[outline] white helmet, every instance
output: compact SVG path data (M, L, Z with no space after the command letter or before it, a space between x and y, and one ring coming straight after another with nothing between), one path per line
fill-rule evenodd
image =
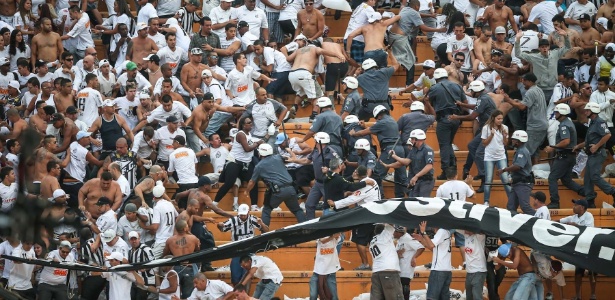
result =
M328 144L330 141L330 137L328 133L324 132L319 132L315 134L314 138L317 143L319 142L323 144Z
M425 111L425 107L423 103L420 101L416 101L412 102L410 107L410 111L415 111L420 110Z
M365 60L364 60L362 64L362 68L363 70L367 70L369 69L377 66L377 64L373 59L369 58Z
M424 131L420 129L416 129L412 131L411 132L409 137L411 138L415 138L418 140L424 140L426 139L426 135Z
M526 143L528 140L528 136L526 131L521 130L517 130L513 133L512 138L512 139L516 139L523 143Z
M562 115L569 115L571 112L571 110L568 104L563 103L559 103L561 104L556 105L554 110L555 112L559 112Z
M485 86L483 82L479 80L475 80L470 83L468 89L470 91L476 92L480 92L484 90L485 88Z
M369 141L366 139L359 139L355 142L354 149L361 149L369 151L371 147Z
M324 96L317 99L316 103L318 107L323 108L328 106L332 106L332 103L329 97Z
M443 68L439 68L434 71L434 76L433 74L434 79L447 78L448 78L448 72Z
M354 89L358 88L358 81L355 77L349 76L347 78L346 76L342 82L345 83L347 87L351 89Z
M153 196L157 198L162 197L162 196L165 192L165 187L162 185L157 185L152 189Z
M387 111L387 109L386 107L382 105L380 105L376 106L373 110L373 115L375 119L378 115L380 113L383 111Z
M258 153L262 156L268 156L273 154L273 149L271 145L264 143L258 146Z
M344 123L350 124L353 123L359 123L359 120L357 116L355 115L347 115L344 119Z
M601 110L599 104L598 104L594 102L589 102L585 105L584 109L586 110L590 110L593 113L600 113Z

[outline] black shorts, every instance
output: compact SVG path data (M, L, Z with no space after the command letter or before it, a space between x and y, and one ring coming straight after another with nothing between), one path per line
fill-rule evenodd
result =
M347 61L342 63L331 63L327 64L325 82L325 91L334 91L339 85L341 81L348 71L348 65Z
M365 224L353 229L353 231L351 241L355 243L363 246L367 246L373 237L374 235L374 227L376 227L372 224Z
M297 186L302 187L310 186L311 182L315 179L314 170L312 165L307 165L300 167L295 170L295 181L297 185Z

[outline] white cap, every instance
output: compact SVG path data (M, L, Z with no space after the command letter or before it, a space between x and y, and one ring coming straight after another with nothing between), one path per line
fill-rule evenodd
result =
M344 78L342 82L345 83L348 88L353 89L357 89L358 87L358 81L355 77L349 76L348 76Z
M72 246L70 242L68 241L62 241L59 246L59 247L63 247L72 248Z
M154 53L150 54L142 59L145 61L150 61L150 60L153 56L157 56L157 54L152 54Z
M20 86L19 82L15 80L11 80L11 82L10 80L8 86L16 89L20 89Z
M246 215L248 214L250 209L248 205L246 204L241 204L238 208L238 215Z
M147 99L151 98L150 94L148 94L150 93L144 90L140 93L139 94L139 99Z
M300 34L296 36L294 40L294 41L299 40L307 40L307 37L304 35L302 34Z
M56 189L55 191L54 189L53 195L53 199L54 199L67 195L65 191L62 189Z
M104 100L102 104L104 105L102 106L113 106L115 105L114 101L110 99L105 99L107 100Z
M601 17L596 20L596 24L599 24L603 26L603 28L608 29L608 19L604 17Z
M144 207L140 207L137 211L137 214L145 216L149 216L148 210Z
M212 77L212 72L208 69L206 69L202 71L201 76L204 77Z
M141 22L137 24L137 30L139 31L145 29L149 27L145 22Z
M107 229L106 231L101 234L101 240L106 243L107 243L113 240L117 235L115 230L113 229Z
M415 111L420 110L425 111L425 108L423 103L419 101L413 101L410 106L410 111Z
M153 188L152 192L154 197L158 198L162 196L165 192L165 187L161 185L157 185Z
M100 60L98 64L99 68L100 68L106 64L110 65L110 63L107 59L103 59L101 60Z
M359 123L359 120L357 116L355 115L349 115L344 118L344 123L350 124L351 123Z
M10 60L6 57L0 57L0 66L8 64L10 64Z
M166 20L165 25L178 25L178 20L175 18L173 17Z
M392 12L386 11L388 12L383 12L382 14L382 18L391 18L395 17L395 14Z
M496 26L495 33L496 34L500 34L504 33L504 34L506 33L506 29L502 26L498 26L497 28Z
M379 12L375 11L371 13L370 13L368 17L368 22L371 23L378 21L382 19L382 15Z
M130 231L128 235L129 239L134 238L138 238L140 237L139 233L135 231Z
M439 68L434 71L434 79L447 78L448 78L448 72L443 68Z
M220 0L223 2L227 2L231 3L234 1L232 0Z
M112 260L110 259L121 261L125 258L124 257L120 252L113 252L106 256L105 257L106 260Z
M272 146L266 143L262 143L264 144L259 145L257 150L258 150L259 155L264 156L268 156L273 154L273 150Z
M615 51L615 43L608 43L606 46L605 50L608 50Z
M363 70L367 70L377 66L377 64L373 59L369 58L367 59L365 59L362 64L362 68Z
M423 68L435 68L436 66L435 62L432 60L425 60L423 63Z

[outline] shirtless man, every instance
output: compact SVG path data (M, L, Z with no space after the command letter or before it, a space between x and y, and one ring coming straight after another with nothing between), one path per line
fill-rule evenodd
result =
M218 111L227 112L232 114L244 112L246 107L236 107L222 106L215 102L219 99L214 99L213 93L204 93L200 88L197 88L197 94L198 96L202 95L203 99L200 105L199 105L193 110L191 115L186 122L186 126L191 126L194 130L197 137L205 144L209 144L208 136L207 138L204 133L209 125L210 117L214 111Z
M55 190L61 188L58 179L61 173L61 168L60 164L56 161L50 161L46 164L47 174L40 180L40 197L43 199L47 199L52 197Z
M478 38L474 41L474 49L473 49L476 59L482 62L487 66L491 63L491 52L493 43L492 42L492 33L491 29L488 25L484 25L482 29L483 34Z
M534 284L522 285L527 289L534 289L538 284L541 288L539 289L542 290L542 280L538 279L530 260L523 250L508 243L501 245L498 249L498 255L493 258L493 262L498 264L497 268L504 267L517 270L519 278L514 286L515 286L521 282L530 282ZM510 289L506 295L506 298L517 298L520 293L527 292L520 289ZM508 257L509 261L506 260Z
M187 107L190 107L184 100L182 96L180 94L173 91L172 82L170 79L163 79L162 84L161 94L159 98L161 99L163 95L168 95L174 100L172 101L177 101L183 104ZM182 81L182 85L184 84Z
M9 24L13 24L13 20L14 16L17 11L17 5L20 1L10 0L3 0L5 1L0 1L0 20L5 22Z
M580 16L579 20L582 31L579 37L577 38L576 43L578 46L586 49L595 47L595 41L599 41L601 38L600 33L596 29L592 27L591 16L584 14Z
M10 108L6 113L7 120L13 125L11 126L7 124L2 126L8 126L11 131L6 134L0 134L0 139L5 140L10 139L14 139L21 140L21 134L27 130L28 126L27 122L20 117L19 112L14 108Z
M182 87L187 91L191 99L196 97L196 91L201 85L202 81L201 77L202 71L210 68L206 65L201 63L202 59L202 50L199 48L193 48L190 52L189 62L183 66L180 74L181 82Z
M55 93L54 100L57 112L64 113L69 106L76 106L76 99L73 93L73 86L72 81L68 79L62 78L61 81L61 87L59 93Z
M141 178L133 190L135 195L141 199L141 206L148 207L153 207L153 189L158 181L166 182L168 179L166 171L163 170L161 166L157 165L153 165L150 169L149 175ZM160 197L170 201L170 198L165 193Z
M79 129L70 118L65 117L59 113L54 113L51 119L52 127L52 131L57 131L56 138L61 137L60 146L59 144L54 153L60 153L66 151L74 140L76 140L76 136Z
M564 46L564 37L558 33L557 29L561 29L565 31L568 35L571 45L571 49L567 52L564 55L561 59L568 59L572 58L574 59L578 59L578 53L584 49L578 46L577 42L580 38L579 36L579 32L573 29L568 28L562 16L557 16L553 18L553 24L555 29L547 38L552 45L556 45L561 48ZM592 43L592 49L593 47L593 41Z
M503 54L498 62L493 62L489 65L492 69L497 71L500 75L502 82L502 84L506 84L510 89L509 94L515 91L519 91L517 85L519 81L519 68L517 64L512 64L512 57L508 54Z
M615 9L615 0L608 0L608 1L600 6L595 17L596 20L601 17L610 18L612 13Z
M488 23L491 27L494 32L496 27L501 26L506 27L508 22L512 25L513 31L518 33L519 29L514 19L513 11L507 6L505 6L505 1L495 1L493 5L488 6L485 10L483 17Z
M298 36L299 34L303 34L310 41L319 39L324 33L325 21L324 15L318 10L314 8L314 0L304 0L305 8L299 11L297 14L298 23L296 27L294 37Z
M344 50L342 45L334 42L333 39L327 37L323 39L322 49L329 51L336 54L336 56L324 56L324 62L327 66L325 80L325 96L332 96L339 86L339 81L347 75L345 74L353 74L354 72L359 66L352 58L348 56ZM337 58L338 55L343 55L346 59L346 63ZM350 63L351 70L347 67Z
M155 53L159 50L156 44L148 35L147 25L144 23L139 23L137 29L139 29L136 36L131 39L127 46L126 59L132 61L136 63L139 70L147 69L148 66L144 58L153 53Z
M318 113L318 107L314 100L320 96L315 87L314 79L312 79L312 74L317 63L320 55L336 57L342 62L346 61L344 56L312 45L308 45L304 35L299 35L295 39L300 46L301 47L287 57L287 61L293 61L293 65L289 75L289 81L291 84L294 91L296 92L295 103L293 107L296 111L303 95L308 96L308 101L313 102L313 111L309 121L312 121ZM307 46L302 47L301 43Z
M570 107L576 112L577 118L574 122L577 128L587 128L583 125L589 121L588 117L584 114L585 106L589 101L592 93L591 85L587 82L579 82L579 93L574 93L570 103ZM579 129L576 130L580 131Z
M383 21L380 12L372 12L368 17L369 24L359 27L348 36L346 48L346 53L350 53L352 43L352 39L359 35L363 35L365 43L364 54L364 59L371 58L382 68L387 66L387 59L388 55L385 49L384 42L385 36L388 26L392 25L400 19L400 14L394 17Z
M201 223L209 222L215 224L215 219L208 217L204 217L198 214L200 208L200 204L198 200L194 199L189 199L188 201L186 210L185 210L178 215L177 220L181 220L186 221L189 229L188 230L190 231L192 227L194 222Z
M199 239L190 233L187 222L184 220L177 220L175 228L176 234L167 239L163 253L163 257L170 254L175 257L190 254L200 250L200 244Z
M29 123L29 126L35 128L40 134L44 135L46 132L47 127L48 116L43 108L46 104L44 101L37 101L36 106L36 114L30 116L28 123Z
M461 52L457 52L459 53L455 53L453 62L449 65L444 67L448 74L448 80L452 81L458 84L462 85L462 80L465 78L463 73L462 73L460 69L465 59L465 54Z
M100 178L94 178L85 182L83 186L79 191L78 197L79 209L83 211L88 211L94 219L98 218L99 214L96 204L100 197L107 197L112 201L111 208L113 211L117 211L120 207L122 203L122 198L123 196L119 184L113 180L112 174L109 172L103 172Z
M137 107L137 116L139 121L142 121L146 119L149 115L159 104L158 102L154 103L149 95L149 93L140 93L139 96L140 103Z
M199 209L197 215L202 216L205 209L209 209L219 215L229 218L233 217L233 216L215 205L209 196L209 192L211 191L211 185L209 180L203 180L204 175L203 177L199 178L199 187L187 190L177 194L176 199L177 203L184 202L181 200L185 198L190 199L196 199L199 203Z
M513 45L507 42L506 41L506 33L496 33L495 35L496 39L494 40L492 45L492 49L497 49L501 50L505 54L511 54L513 49Z
M49 63L59 61L64 48L61 39L60 35L52 31L52 21L47 18L42 18L40 28L41 31L32 38L31 43L31 56L30 61L34 70L35 64L39 59Z
M48 171L48 164L50 161L59 162L54 152L57 147L57 141L55 136L51 135L46 135L42 142L42 147L36 149L34 153L35 160L34 165L34 172L33 181L35 185L40 184L43 178L47 175Z

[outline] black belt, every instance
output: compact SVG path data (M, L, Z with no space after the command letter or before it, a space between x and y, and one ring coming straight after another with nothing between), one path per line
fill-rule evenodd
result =
M261 282L265 284L268 284L274 282L270 279L261 279Z
M447 109L437 112L436 113L436 119L441 119L453 114L455 114L457 111L453 109Z
M364 100L368 102L369 103L387 103L390 101L386 100L372 100L364 98Z

